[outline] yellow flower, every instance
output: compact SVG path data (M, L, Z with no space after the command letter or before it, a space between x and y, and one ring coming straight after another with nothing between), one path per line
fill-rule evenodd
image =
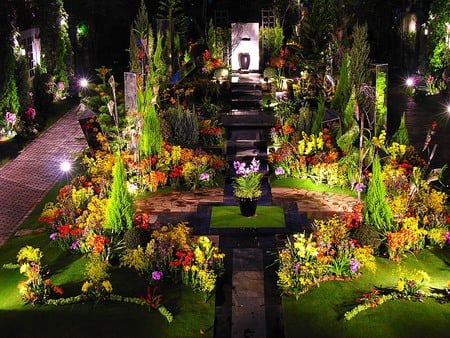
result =
M403 292L404 290L405 285L405 281L403 279L399 279L397 283L397 287L396 287L399 292Z
M110 281L106 280L102 282L102 286L105 291L109 293L111 293L113 289L111 284Z
M83 285L82 286L81 290L83 293L87 293L92 286L92 283L88 281L85 281Z

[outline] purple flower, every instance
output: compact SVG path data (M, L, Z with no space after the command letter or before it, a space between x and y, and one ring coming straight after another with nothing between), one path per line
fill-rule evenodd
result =
M350 272L353 274L355 274L358 270L360 266L360 264L357 260L352 258L349 262L350 266Z
M277 167L275 170L275 175L277 176L284 175L285 173L284 169L281 167Z
M450 244L450 231L448 231L445 236L447 241L447 244Z
M201 173L199 177L199 180L202 181L209 181L210 177L211 176L207 173Z
M64 83L62 82L58 82L57 85L57 89L59 90L63 90L64 88Z
M365 189L366 186L362 183L357 183L354 187L355 191L360 193L361 192Z
M153 271L152 274L152 279L155 280L160 280L163 276L163 272L161 271Z
M79 248L80 244L80 240L79 239L75 240L70 246L70 249L73 250L75 250Z
M49 238L51 239L49 240L54 240L58 237L58 233L56 232L51 234L50 234Z

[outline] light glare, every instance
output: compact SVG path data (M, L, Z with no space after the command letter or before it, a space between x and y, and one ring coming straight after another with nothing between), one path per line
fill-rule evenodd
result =
M65 173L69 172L71 169L71 163L67 161L63 161L60 165L60 169Z

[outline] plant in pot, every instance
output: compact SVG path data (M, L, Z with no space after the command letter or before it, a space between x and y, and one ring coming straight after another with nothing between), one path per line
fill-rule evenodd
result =
M232 184L235 196L238 200L242 216L249 217L255 215L258 199L262 196L261 185L262 173L259 172L260 162L254 158L248 166L245 162L234 161L234 167L236 175Z

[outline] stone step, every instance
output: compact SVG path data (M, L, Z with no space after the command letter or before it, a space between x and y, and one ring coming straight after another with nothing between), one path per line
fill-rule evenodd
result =
M233 255L232 294L232 338L251 337L266 338L266 322L264 284L264 271L263 254L262 249L256 248L233 248Z
M240 127L271 127L275 125L275 117L271 114L264 112L258 113L260 114L255 114L255 110L248 110L249 114L244 114L245 110L241 109L236 111L236 114L229 115L225 115L221 116L220 120L222 125L227 128Z

